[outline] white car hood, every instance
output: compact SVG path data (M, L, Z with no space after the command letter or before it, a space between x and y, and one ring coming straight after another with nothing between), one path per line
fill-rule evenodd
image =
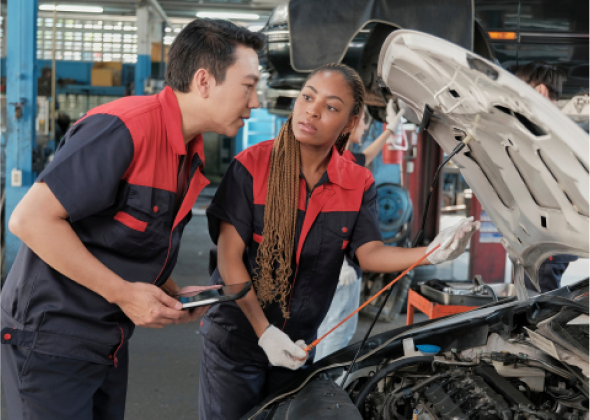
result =
M382 47L378 70L379 77L395 96L401 99L422 119L427 104L434 112L427 129L448 155L469 132L474 139L453 159L502 236L502 242L520 275L515 273L522 293L522 267L536 283L538 267L549 255L572 254L588 258L589 238L589 175L588 170L589 136L552 103L510 73L477 55L445 40L416 31L398 30L389 35Z

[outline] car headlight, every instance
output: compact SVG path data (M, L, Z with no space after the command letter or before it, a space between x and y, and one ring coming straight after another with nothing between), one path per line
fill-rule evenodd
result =
M288 3L279 6L274 9L269 19L268 26L274 26L286 23L288 22L288 13L289 15L288 7Z

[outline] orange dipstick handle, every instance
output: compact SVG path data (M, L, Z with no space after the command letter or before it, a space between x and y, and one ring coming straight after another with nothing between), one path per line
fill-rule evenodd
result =
M305 350L307 353L319 344L322 340L339 327L352 317L385 291L394 284L411 270L417 266L441 246L439 243L436 247L426 254L415 263L403 272L396 278L378 292L357 309L321 337L315 340L306 347Z

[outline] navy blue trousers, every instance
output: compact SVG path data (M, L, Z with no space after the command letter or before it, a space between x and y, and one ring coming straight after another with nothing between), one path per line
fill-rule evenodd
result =
M284 368L265 365L240 360L237 354L231 353L240 352L240 348L228 349L220 347L204 337L199 380L199 420L238 420L267 396L276 391L283 385L295 376L301 374L301 370L294 371Z
M6 396L9 420L123 420L124 416L128 371L128 349L125 345L118 353L118 367L93 363L39 353L20 346L3 344L1 350L1 366L2 378Z

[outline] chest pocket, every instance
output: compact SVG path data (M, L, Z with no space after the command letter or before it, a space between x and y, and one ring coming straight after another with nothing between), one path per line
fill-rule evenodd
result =
M105 233L104 238L107 245L114 250L125 255L147 258L151 257L163 247L167 246L164 236L167 230L167 224L173 224L169 213L170 199L164 191L160 191L145 187L131 185L125 200L114 215L109 227Z
M322 242L323 244L322 249L337 250L344 250L349 244L353 228L352 218L346 214L330 213L325 213L324 225L325 229Z

